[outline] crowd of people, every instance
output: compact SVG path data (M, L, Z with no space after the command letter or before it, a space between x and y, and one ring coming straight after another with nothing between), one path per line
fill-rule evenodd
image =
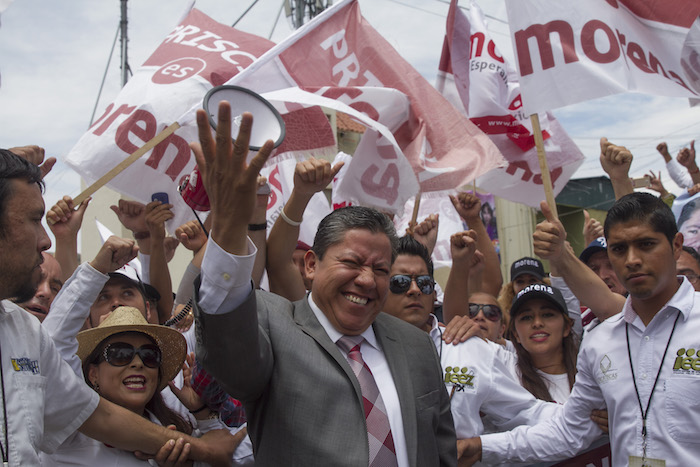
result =
M695 198L700 181L693 144L673 159L664 143L658 147L675 182L690 192L674 200L652 172L649 187L659 193L635 192L629 176L632 153L602 138L600 163L612 182L616 199L603 224L587 215L583 233L587 247L577 256L567 241L567 230L545 202L533 238L534 256L513 261L507 283L489 234L497 227L493 210L472 193L461 192L450 197L466 228L450 236L452 266L443 291L436 282L431 258L440 223L434 214L399 235L389 215L360 205L336 209L320 222L312 246L299 241L299 226L312 195L325 189L342 166L313 158L297 163L292 194L267 236L265 180L258 174L273 150L269 141L246 163L253 117L244 113L236 140L232 141L230 106L222 102L215 136L203 111L197 114L200 142L191 144L212 208L205 222L192 221L177 228L174 239L166 237L165 223L173 217L170 204L154 201L146 205L124 199L111 209L134 238L109 237L92 260L80 264L76 241L90 199L76 206L67 195L45 213L56 241L54 254L44 227L43 176L53 164L37 146L0 150L0 299L0 378L3 403L2 458L8 465L152 465L373 466L494 465L564 461L596 446L616 465L692 465L700 453L697 393L700 383L696 339L700 326L694 301L700 282L700 256L695 249ZM191 251L192 259L174 292L168 263L179 244ZM143 267L140 276L124 266L138 256Z

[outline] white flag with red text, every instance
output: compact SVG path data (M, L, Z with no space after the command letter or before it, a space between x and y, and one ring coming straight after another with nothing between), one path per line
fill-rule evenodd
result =
M389 129L393 138L389 138L378 128L365 134L361 146L368 165L359 166L358 183L353 184L353 199L370 199L372 205L389 205L414 194L407 190L399 176L401 169L400 158L408 159L423 192L451 188L464 184L489 170L502 164L502 157L489 139L455 109L362 18L357 0L343 0L292 34L228 83L245 87L262 94L276 90L298 87L323 97L338 100ZM408 106L402 104L395 108L383 105L375 99L400 101L405 98ZM375 91L371 88L385 88L394 92L394 97Z
M481 189L503 198L535 207L544 199L541 173L529 116L523 112L519 85L516 74L503 57L488 33L482 12L476 3L471 2L469 18L457 7L457 0L452 0L447 21L447 32L443 49L438 76L437 89L485 133L490 137L507 161L506 167L494 169L478 179L477 184ZM539 116L554 193L558 194L583 160L584 156L552 114L548 112Z
M223 84L275 44L266 39L234 29L215 21L196 9L192 9L182 22L175 28L137 71L115 99L82 137L66 157L66 163L90 183L101 177L194 106L201 107L204 95L212 87ZM113 179L108 186L141 202L149 203L154 192L166 192L176 217L168 224L176 226L194 217L176 190L183 178L191 173L196 161L187 143L198 140L196 125L185 125Z
M700 44L688 36L691 30L700 31L697 19L700 12L700 3L696 0L654 1L646 0L592 0L573 2L554 0L507 0L506 5L523 95L523 106L527 113L537 113L590 99L628 91L634 91L664 96L696 98L700 96Z

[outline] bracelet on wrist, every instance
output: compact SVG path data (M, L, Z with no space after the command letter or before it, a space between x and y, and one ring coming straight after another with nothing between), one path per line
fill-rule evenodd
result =
M285 213L283 208L280 212L280 215L283 220L291 226L296 227L300 226L303 220L303 218L299 221L295 221L291 220Z
M267 223L262 223L258 224L248 224L248 230L251 231L259 231L266 230L267 228Z
M205 410L206 409L208 409L208 406L205 404L199 408L195 410L190 410L189 412L194 415L195 414L199 413Z

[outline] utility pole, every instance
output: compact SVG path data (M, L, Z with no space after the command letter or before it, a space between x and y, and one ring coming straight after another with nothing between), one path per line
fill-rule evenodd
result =
M127 27L128 23L127 10L127 0L121 0L121 19L120 23L121 39L121 81L122 87L125 86L128 80L128 72L129 68L128 61L128 36Z

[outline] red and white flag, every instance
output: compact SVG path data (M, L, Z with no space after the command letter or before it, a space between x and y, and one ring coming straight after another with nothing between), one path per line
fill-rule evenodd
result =
M502 157L487 137L457 111L361 17L357 0L344 0L327 10L276 46L229 82L261 93L293 87L299 87L323 97L337 100L388 128L398 145L399 153L392 141L377 128L365 134L360 144L364 155L372 161L360 168L359 182L353 186L361 196L391 204L406 196L401 194L400 165L397 161L403 157L408 159L423 191L432 191L460 186L502 163ZM399 102L404 98L408 104L393 108L384 104L392 99ZM391 90L392 95L372 88ZM351 165L356 165L360 159L353 158Z
M205 93L213 87L225 83L275 44L266 39L234 29L213 20L194 8L169 35L137 71L113 102L108 105L103 114L81 138L67 156L65 162L90 183L98 179L194 106L200 107ZM177 191L177 187L185 176L191 173L196 161L187 143L198 139L196 126L191 124L181 128L113 179L108 186L141 202L149 203L154 192L167 192L176 217L169 225L178 226L193 215Z
M664 96L697 98L700 94L700 44L688 36L692 29L698 34L700 26L696 20L700 12L700 3L696 0L675 0L670 2L641 0L592 0L573 2L554 0L507 0L506 4L513 43L523 90L523 105L528 114L541 112L590 99L628 91L634 91Z
M471 1L469 18L459 9L457 0L452 0L447 18L447 32L443 49L438 76L437 89L475 124L491 138L508 162L506 167L492 170L477 180L477 185L484 190L509 200L537 207L544 196L541 174L529 115L523 112L519 85L516 74L502 56L488 33L481 9ZM539 116L554 193L559 193L585 157L551 113L547 112Z

